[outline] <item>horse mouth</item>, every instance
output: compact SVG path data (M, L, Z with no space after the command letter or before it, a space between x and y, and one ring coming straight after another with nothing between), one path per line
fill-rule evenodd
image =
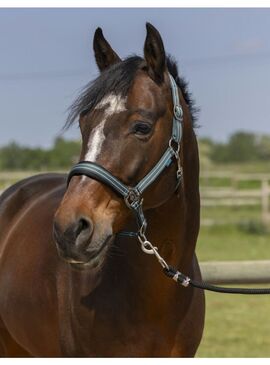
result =
M90 252L90 255L88 255L86 260L85 261L73 259L71 258L66 260L70 265L71 267L76 269L78 270L82 270L96 268L103 262L106 255L107 249L109 244L113 241L114 237L114 235L109 235L103 242L97 250Z

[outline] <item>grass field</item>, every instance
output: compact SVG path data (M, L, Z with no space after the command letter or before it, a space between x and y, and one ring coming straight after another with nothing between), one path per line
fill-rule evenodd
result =
M206 317L204 334L201 344L197 353L197 357L270 357L270 296L250 296L221 294L206 292ZM202 207L202 219L210 219L214 217L217 220L228 219L235 223L226 225L205 227L201 227L197 247L197 254L200 261L223 260L251 260L270 259L270 231L260 224L261 210L259 206L245 207ZM215 167L216 171L222 170L238 173L270 173L269 163L240 164ZM231 179L226 177L222 179L201 179L200 186L211 187L220 187L224 188L231 187ZM260 185L259 181L246 180L237 182L238 189L258 189Z
M269 318L270 304L270 296L250 296L206 293L206 318L204 334L202 341L196 356L199 357L270 357L270 322Z
M201 345L196 357L270 357L270 296L247 296L206 293L206 318L205 329ZM247 207L202 207L202 219L214 219L222 220L229 217L233 223L219 226L201 226L197 247L197 254L200 261L223 260L251 260L270 259L270 232L260 222L261 210L259 206ZM243 172L268 172L269 167L265 165L247 166L226 166L230 171ZM230 186L230 179L225 179L201 181L201 185L225 187ZM259 188L258 182L250 181L244 181L239 188ZM15 172L10 177L10 182L14 182L19 178L25 177L28 173L21 173L18 177ZM2 175L2 183L0 173L0 187L8 184L7 174Z
M207 292L206 297L206 316L205 329L202 342L196 357L270 357L270 321L269 317L270 309L270 296L251 296L220 294ZM215 226L201 228L197 248L197 254L200 261L223 260L249 260L270 259L270 234L266 232L256 231L251 233L233 225L219 227Z
M258 227L258 232L250 233L240 226L239 227L232 225L227 225L225 226L219 226L201 227L197 247L197 254L200 261L210 261L214 260L218 261L229 260L249 260L270 259L270 234L266 232L261 232Z

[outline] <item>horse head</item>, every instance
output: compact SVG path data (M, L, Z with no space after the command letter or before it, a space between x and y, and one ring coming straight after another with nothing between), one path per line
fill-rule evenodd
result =
M80 160L97 164L107 170L116 178L128 187L134 187L153 169L166 149L171 138L174 107L169 74L177 73L166 56L162 39L158 31L147 22L147 33L144 45L144 58L134 56L121 60L104 37L100 27L96 30L93 43L96 62L101 74L86 87L82 94L71 107L68 123L73 123L78 117L82 138L82 146ZM60 256L78 268L89 268L102 265L116 234L126 228L134 219L134 215L125 202L111 187L85 175L72 176L54 220L54 236ZM143 196L143 206L145 211L161 206L175 193L177 163L172 163L146 190ZM183 124L191 125L191 115L178 81L178 92L183 111Z

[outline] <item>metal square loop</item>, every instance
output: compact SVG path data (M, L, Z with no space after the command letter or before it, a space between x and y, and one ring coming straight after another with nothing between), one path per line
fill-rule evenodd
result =
M130 189L127 195L124 199L127 206L131 209L136 209L140 206L141 202L141 197L140 193L136 190L134 189Z

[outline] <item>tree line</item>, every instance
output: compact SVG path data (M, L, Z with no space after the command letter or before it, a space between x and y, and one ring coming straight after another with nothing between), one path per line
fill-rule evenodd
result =
M72 165L78 161L78 157L80 152L81 144L79 141L72 141L61 138L57 138L50 149L28 147L20 145L16 142L12 142L7 145L0 148L0 171L7 170L11 171L22 170L30 170L34 171L49 170L58 170L69 169Z
M208 157L211 162L218 163L248 162L265 161L270 161L270 135L261 135L253 133L248 132L238 131L233 134L229 137L228 141L224 143L214 142L213 140L206 138L200 140L200 143L205 145L208 147L207 150Z
M81 147L80 141L65 140L64 138L57 138L54 142L52 148L48 149L23 146L15 142L12 142L0 148L0 171L7 170L30 170L34 171L49 170L62 170L69 169L72 165L78 161ZM227 142L222 143L214 141L208 138L203 138L199 139L200 153L201 163L204 157L214 163L252 162L261 161L270 161L270 136L240 131L231 135Z

